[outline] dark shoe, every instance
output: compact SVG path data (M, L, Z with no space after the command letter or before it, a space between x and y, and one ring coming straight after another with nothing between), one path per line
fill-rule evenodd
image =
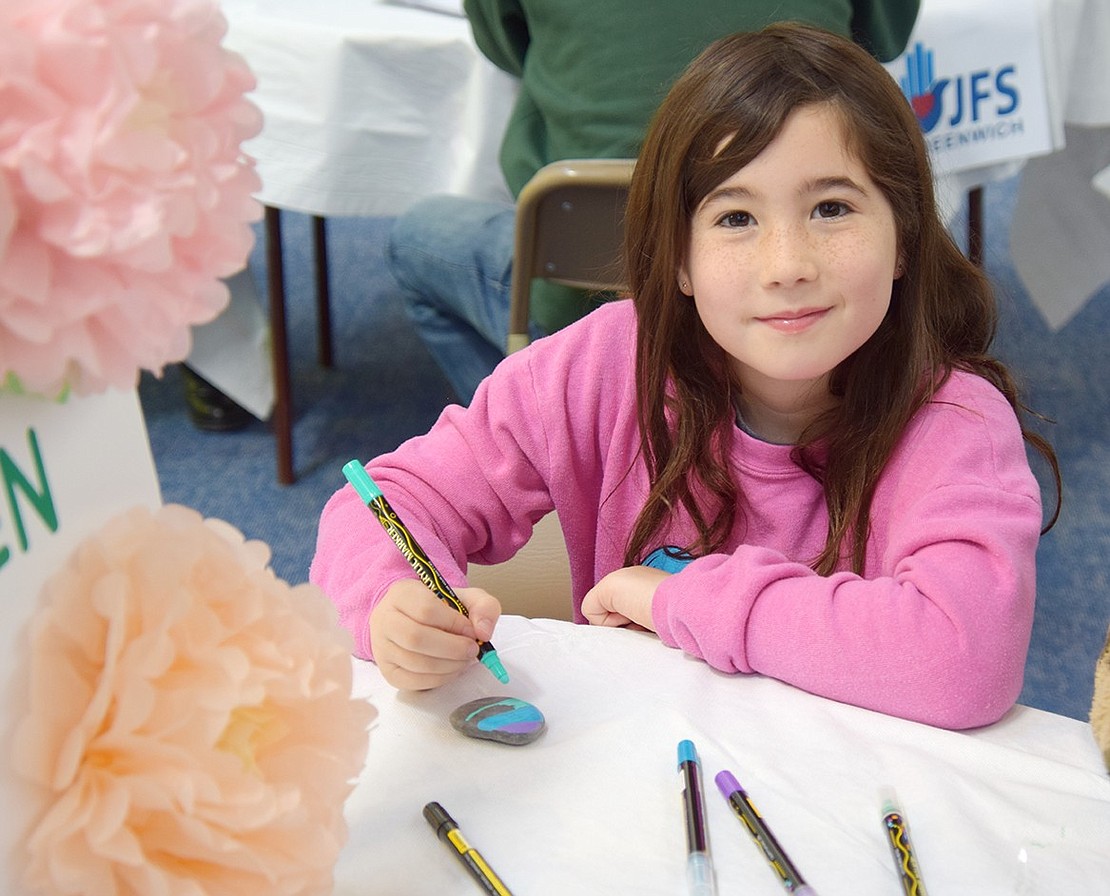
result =
M187 366L181 365L188 411L192 424L200 430L214 432L226 432L238 430L247 426L253 418L251 414L197 374Z

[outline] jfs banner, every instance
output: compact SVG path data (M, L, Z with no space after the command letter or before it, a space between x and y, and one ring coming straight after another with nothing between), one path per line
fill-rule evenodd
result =
M1047 153L1054 149L1046 88L1044 59L1035 0L925 0L905 53L886 66L911 103L930 149L936 174L945 174Z

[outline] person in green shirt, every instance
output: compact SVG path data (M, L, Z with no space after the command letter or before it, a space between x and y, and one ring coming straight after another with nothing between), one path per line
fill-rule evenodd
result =
M503 138L499 160L509 192L515 197L541 166L565 158L635 158L652 114L684 67L715 39L734 32L755 31L775 21L798 20L850 37L884 62L897 57L906 45L919 9L919 0L701 0L682 4L657 0L465 0L465 8L477 46L496 66L520 78L520 89ZM462 402L468 404L477 386L504 356L508 325L514 218L513 204L439 195L423 199L396 219L386 253L408 313L422 339ZM582 292L543 282L531 294L532 338L553 332L587 313L599 300Z

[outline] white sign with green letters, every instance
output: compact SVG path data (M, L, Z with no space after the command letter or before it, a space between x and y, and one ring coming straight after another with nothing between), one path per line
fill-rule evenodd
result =
M2 709L0 720L0 859L0 892L16 896L23 893L17 878L24 861L18 850L35 818L37 807L24 783L11 771L11 737L27 702L28 630L39 603L39 592L44 581L63 564L76 545L122 511L136 505L159 507L161 499L147 433L135 392L111 392L59 402L0 393L0 678Z

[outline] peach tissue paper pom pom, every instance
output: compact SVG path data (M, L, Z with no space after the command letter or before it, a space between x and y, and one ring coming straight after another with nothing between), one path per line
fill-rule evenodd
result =
M270 550L262 541L246 541L234 527L177 504L153 511L138 506L120 515L83 543L44 586L31 636L30 706L15 732L16 770L48 794L27 844L26 885L38 893L107 896L239 896L330 893L338 853L348 834L342 808L364 763L374 708L352 696L351 644L326 597L312 584L290 587L268 568Z
M261 186L252 160L241 152L240 143L261 131L261 113L244 95L256 86L244 59L221 46L227 25L216 0L4 0L0 5L0 388L52 396L134 388L141 368L160 374L164 364L185 359L191 347L190 326L210 321L227 305L229 293L221 279L243 269L254 241L250 223L262 217L253 195Z

